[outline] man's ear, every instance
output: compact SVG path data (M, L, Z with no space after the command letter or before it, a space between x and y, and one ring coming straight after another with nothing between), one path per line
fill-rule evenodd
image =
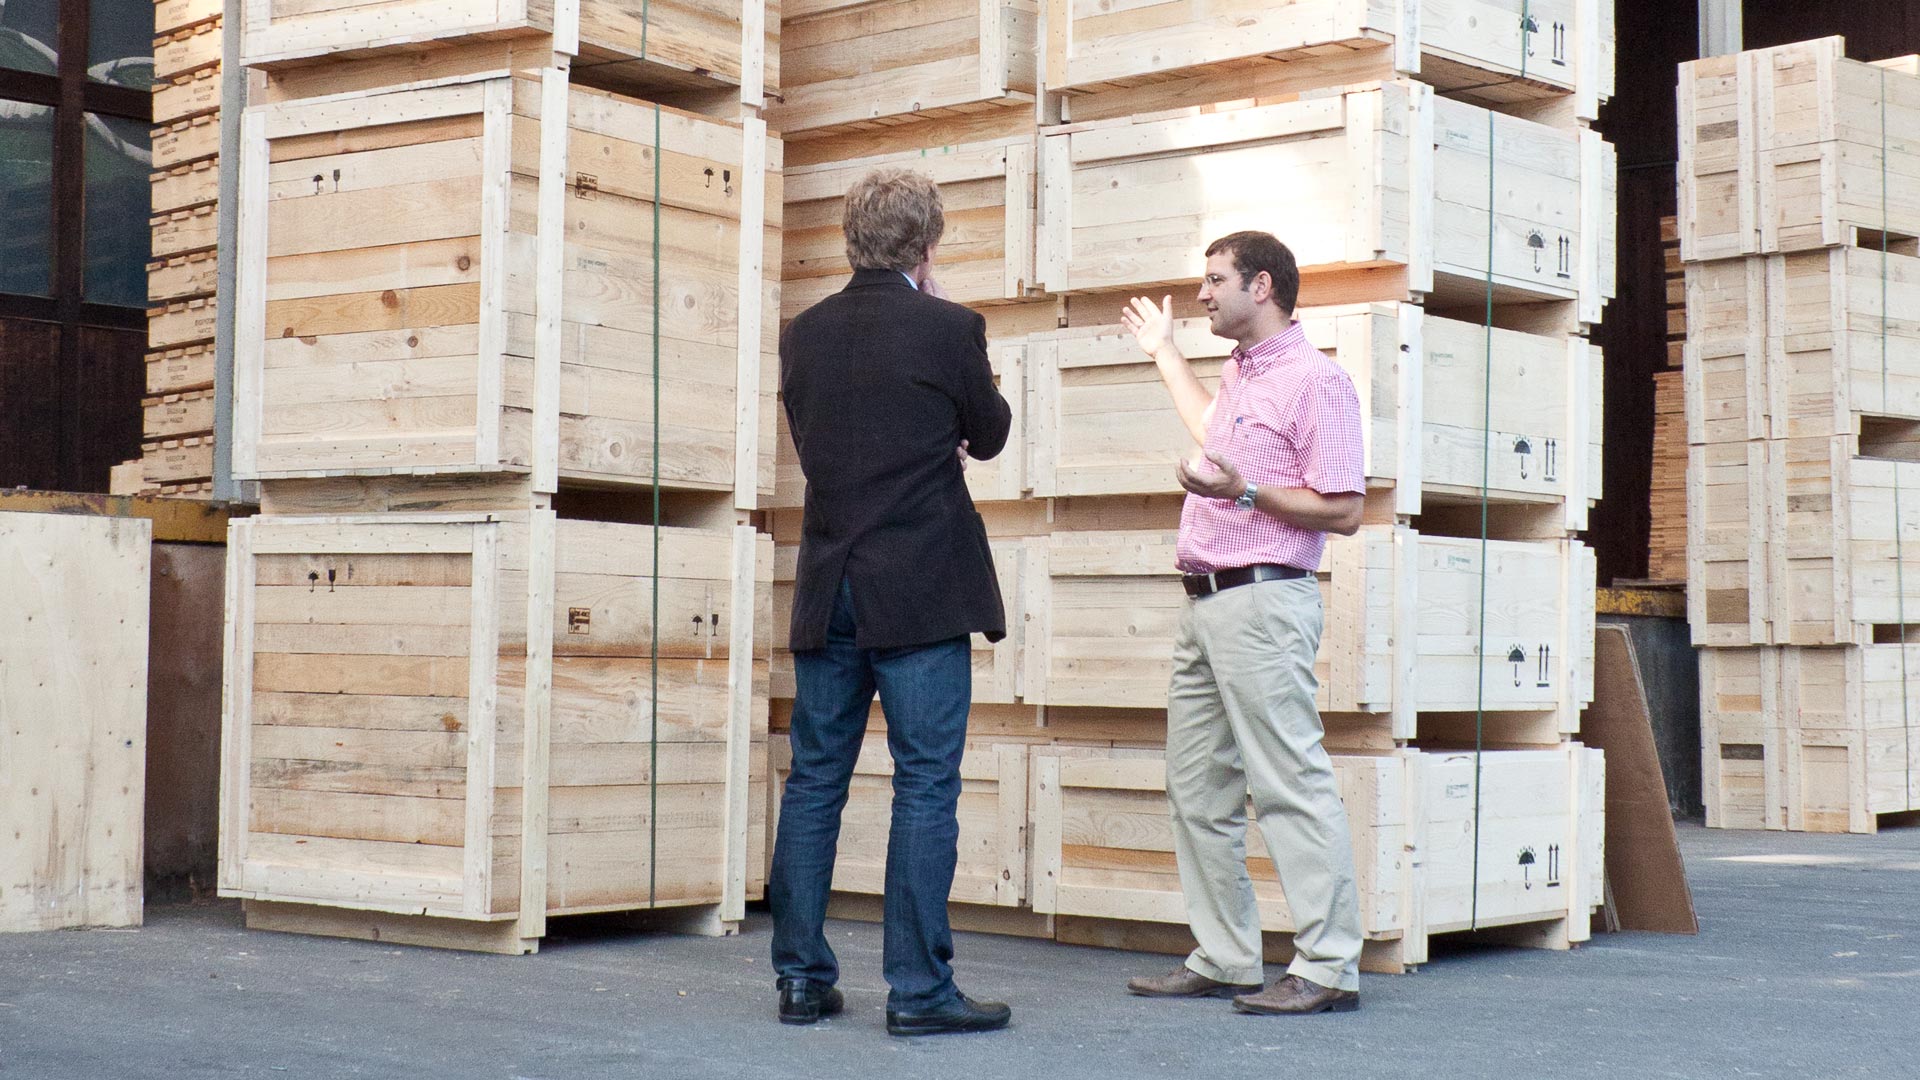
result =
M1258 302L1273 297L1273 283L1270 275L1263 270L1256 273L1249 284L1254 300Z

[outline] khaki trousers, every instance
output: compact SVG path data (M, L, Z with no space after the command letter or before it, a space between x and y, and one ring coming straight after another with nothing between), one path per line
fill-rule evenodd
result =
M1294 919L1296 955L1287 971L1322 986L1357 990L1362 937L1349 828L1314 701L1317 683L1313 668L1324 619L1316 580L1308 577L1240 586L1188 601L1177 631L1169 701L1167 784L1176 856L1193 935L1199 942L1186 967L1211 979L1238 984L1264 983L1259 915L1246 864L1245 830L1248 795Z

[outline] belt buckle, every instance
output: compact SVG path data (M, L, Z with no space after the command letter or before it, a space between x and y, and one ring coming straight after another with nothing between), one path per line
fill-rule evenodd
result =
M1217 580L1217 572L1209 572L1205 575L1207 586L1207 591L1202 595L1211 595L1216 593L1221 590Z

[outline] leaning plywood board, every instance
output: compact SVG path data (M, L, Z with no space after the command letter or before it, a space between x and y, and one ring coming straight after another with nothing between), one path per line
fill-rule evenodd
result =
M1193 282L1203 274L1205 246L1214 238L1241 229L1275 230L1292 249L1306 278L1386 270L1389 280L1363 299L1390 300L1422 295L1483 304L1490 286L1499 302L1576 301L1579 320L1596 323L1613 288L1612 219L1614 160L1611 148L1592 130L1565 131L1438 97L1423 83L1392 82L1309 93L1283 103L1209 112L1187 111L1071 126L1042 139L1038 277L1047 291L1079 293ZM1288 191L1292 209L1276 218L1273 192Z
M964 478L971 498L978 503L1021 499L1029 486L1024 473L1027 455L1024 418L1027 399L1025 372L1028 349L1023 341L990 343L987 351L996 386L1009 406L1013 418L1006 444L1000 453L988 460L968 460L964 466ZM786 414L782 408L777 416L776 481L773 496L763 504L770 508L803 508L806 483Z
M970 740L959 764L961 787L957 809L958 861L949 897L950 902L1015 907L1026 900L1028 860L1027 839L1028 745ZM880 895L885 893L885 870L890 857L890 832L895 768L882 731L868 736L852 774L848 801L842 812L832 886L835 892ZM772 815L777 823L781 797L793 762L789 738L774 735L771 746Z
M497 77L407 91L257 107L244 119L234 473L260 479L400 473L519 473L543 491L568 481L736 491L744 508L772 485L772 395L775 377L780 151L757 120L729 124L567 85L565 72L548 69L540 79ZM567 130L543 130L542 117L564 116Z
M1038 16L1036 0L787 0L782 11L783 100L765 113L770 127L788 137L896 123L910 114L914 119L966 114L1001 108L1031 108L1037 90Z
M1480 103L1509 103L1572 94L1580 117L1591 120L1613 89L1614 22L1612 0L1288 0L1171 0L1127 6L1093 0L1047 0L1047 89L1085 94L1273 62L1313 62L1344 50L1388 52L1393 68Z
M1877 242L1877 235L1920 236L1920 164L1912 145L1920 126L1920 62L1909 56L1870 64L1846 59L1844 38L1828 37L1683 64L1679 80L1681 241L1684 255L1689 261Z
M1316 673L1319 685L1316 703L1323 712L1389 714L1394 738L1414 738L1420 712L1549 713L1554 733L1571 732L1592 692L1594 565L1592 552L1577 541L1487 542L1484 617L1482 621L1482 541L1419 535L1406 527L1366 526L1355 537L1331 537L1318 574L1325 616ZM1171 533L1056 533L1029 552L1024 591L1023 698L1049 705L1164 708L1176 626L1188 601L1180 585Z
M1920 258L1875 249L1839 248L1691 264L1686 269L1689 340L1686 349L1691 441L1696 443L1839 436L1859 431L1862 416L1920 420L1920 329L1904 314L1920 303Z
M1029 134L991 141L864 157L847 161L790 168L785 174L786 212L781 273L783 317L790 318L845 286L851 275L842 228L844 197L851 186L874 168L905 167L925 174L939 184L946 229L940 243L936 276L950 298L958 303L974 304L1023 299L1034 286L1035 174L1035 137Z
M1584 528L1588 505L1600 495L1602 371L1598 348L1577 337L1545 337L1495 329L1491 340L1480 326L1425 315L1412 304L1378 304L1301 310L1300 318L1311 344L1325 352L1349 373L1362 402L1368 487L1395 490L1398 513L1419 514L1423 497L1478 500L1484 486L1495 501L1563 505L1567 529ZM1140 353L1125 328L1110 325L1033 336L1026 350L1034 410L1029 420L1030 486L1036 496L1178 493L1170 464L1193 450L1192 438L1178 418L1154 364ZM1228 360L1232 342L1214 336L1203 319L1177 321L1174 341L1210 389Z
M352 0L327 6L248 0L241 55L244 66L268 68L368 56L386 52L430 52L452 44L504 37L550 35L553 51L580 56L583 68L618 65L620 77L660 90L738 87L747 103L758 105L762 86L778 86L779 5L750 0L698 3L687 0L651 0L640 6L609 0Z
M568 521L537 511L519 514L250 519L232 526L220 880L222 894L260 901L446 918L449 934L474 931L476 948L497 946L477 923L512 922L512 950L532 950L549 914L671 905L709 905L732 921L758 880L764 765L771 544L746 527L714 532Z
M1039 541L1018 537L991 539L989 546L1006 618L1006 636L996 643L977 633L971 635L972 701L976 703L1011 703L1018 699L1024 629L1020 599L1027 584L1029 554ZM782 545L775 550L771 625L769 631L775 646L772 668L772 696L791 700L796 692L793 654L788 650L799 547Z
M151 524L143 519L0 512L0 572L8 583L9 601L0 608L0 792L0 932L35 931L84 926L136 926L142 923L143 838Z

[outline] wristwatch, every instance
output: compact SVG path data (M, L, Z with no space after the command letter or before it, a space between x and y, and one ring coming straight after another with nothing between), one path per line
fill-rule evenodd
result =
M1235 499L1235 505L1238 509L1250 511L1254 509L1258 488L1254 483L1248 483L1243 493Z

